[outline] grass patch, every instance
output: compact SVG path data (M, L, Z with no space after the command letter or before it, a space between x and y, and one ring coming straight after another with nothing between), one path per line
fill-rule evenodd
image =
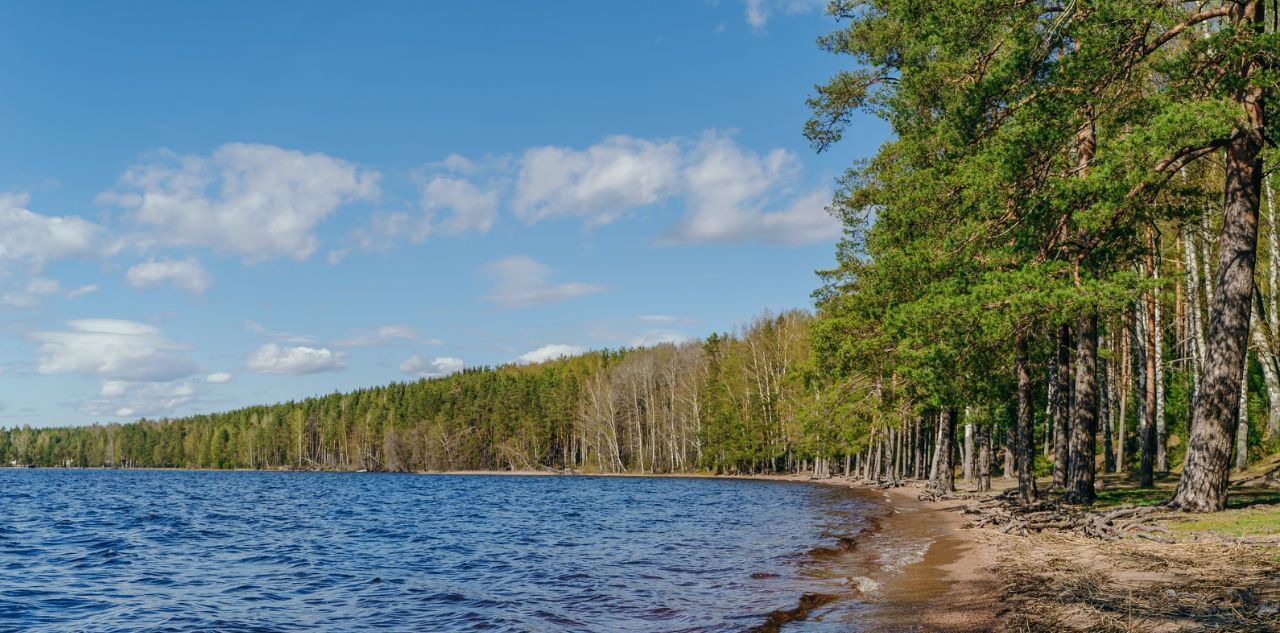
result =
M1239 537L1244 536L1266 536L1280 534L1280 508L1268 507L1270 508L1256 508L1212 514L1203 517L1177 523L1171 526L1173 530L1181 532L1192 532L1203 531L1225 536Z
M1227 508L1232 509L1247 508L1260 505L1280 505L1280 489L1260 488L1245 488L1243 489L1228 489Z

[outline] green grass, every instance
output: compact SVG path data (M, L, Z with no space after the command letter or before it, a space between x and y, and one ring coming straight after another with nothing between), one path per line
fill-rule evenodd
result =
M1172 496L1172 490L1160 487L1150 488L1126 488L1113 487L1099 490L1097 495L1096 508L1125 505L1150 506L1158 505L1167 501Z
M1238 537L1243 536L1264 536L1280 534L1280 508L1272 507L1260 507L1209 515L1188 521L1179 522L1171 526L1174 531L1189 532L1203 531L1221 535Z
M1248 488L1244 489L1228 489L1227 509L1237 509L1263 505L1280 505L1280 489L1256 488Z

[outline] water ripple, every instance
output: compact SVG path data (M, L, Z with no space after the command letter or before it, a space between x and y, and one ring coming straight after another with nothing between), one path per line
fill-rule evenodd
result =
M418 631L639 632L736 633L760 623L767 611L792 606L800 594L846 586L851 576L812 552L833 550L867 525L868 501L843 489L781 483L689 479L541 478L278 473L34 470L0 470L0 631L226 631L263 632L367 630ZM797 626L801 632L858 630L832 608L824 617Z

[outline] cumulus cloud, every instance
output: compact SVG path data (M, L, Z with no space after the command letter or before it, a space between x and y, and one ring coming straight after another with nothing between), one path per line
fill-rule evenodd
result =
M485 270L495 281L487 300L507 309L522 308L558 302L603 291L601 287L579 282L556 283L551 280L551 268L529 257L520 255L503 258L490 263Z
M564 344L548 344L520 356L516 360L517 362L529 364L539 363L560 358L578 355L584 353L585 349L577 346Z
M413 327L406 325L384 325L374 329L357 332L352 337L335 341L334 345L340 347L375 347L402 342L418 343L432 345L438 345L444 343L439 339L421 339Z
M416 354L399 364L399 370L406 374L423 377L438 377L458 372L464 368L464 363L461 359L453 357L438 357L431 360Z
M24 193L0 193L0 261L29 264L33 269L40 270L48 261L101 254L105 247L103 243L105 232L103 227L76 216L45 216L26 209L30 201L29 195Z
M651 141L624 136L613 136L583 150L560 147L541 147L528 150L521 160L512 207L521 219L532 222L548 218L571 216L583 218L588 226L609 224L631 209L656 203L674 192L679 183L680 147L673 141Z
M340 352L336 353L324 348L313 348L304 346L292 347L284 347L274 343L266 343L249 355L245 366L251 371L264 374L291 375L300 375L340 370L346 367L345 355Z
M163 259L159 260L152 259L127 269L126 279L130 285L136 288L146 288L165 283L197 295L202 294L212 283L211 278L201 263L192 257L181 260Z
M729 137L708 133L697 143L684 174L687 197L686 212L680 224L666 235L670 241L691 243L760 241L787 244L835 240L840 234L840 223L824 209L831 194L825 187L789 197L782 196L795 181L800 168L795 154L779 149L762 155L740 147Z
M224 384L229 382L233 379L233 375L228 372L216 372L207 375L205 378L205 382L212 384Z
M509 167L516 174L507 202L516 215L527 223L566 218L578 218L588 228L610 224L622 217L653 205L674 204L684 209L681 221L664 235L664 241L683 243L736 243L753 241L780 244L834 241L840 235L840 224L824 210L831 193L829 186L803 187L800 159L793 153L779 148L762 154L739 145L730 135L710 130L697 139L648 140L616 135L583 149L549 146L530 148ZM490 177L485 188L454 178L450 186L473 196L485 195L485 205L499 198L494 183L507 181Z
M106 380L137 382L165 382L188 376L196 371L196 365L180 352L185 347L164 337L158 328L148 324L125 320L103 319L70 320L65 331L37 332L31 335L32 340L39 341L37 371L43 374L76 373L101 377Z
M196 386L189 380L162 382L142 382L118 380L107 380L102 383L99 396L83 403L78 407L84 413L95 416L127 418L141 416L168 414L193 401L197 394Z
M127 209L133 221L148 229L147 238L159 244L183 246L196 245L240 255L250 262L281 255L304 261L314 253L320 243L313 230L346 203L377 198L380 174L321 153L305 153L269 145L233 143L217 147L210 156L180 155L165 151L156 153L149 161L129 168L115 189L98 195L98 201Z
M484 189L467 180L438 174L421 184L421 207L432 217L443 210L449 213L439 224L440 230L448 234L458 234L470 232L485 233L491 229L496 220L499 202L499 192L492 189Z
M29 280L23 288L16 291L6 292L0 296L0 302L6 305L17 308L33 308L38 306L42 297L61 292L61 286L57 280L41 277L36 277Z

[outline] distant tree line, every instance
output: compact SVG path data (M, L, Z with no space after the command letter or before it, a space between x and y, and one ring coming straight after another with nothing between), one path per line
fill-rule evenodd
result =
M807 392L810 314L796 311L758 317L737 333L713 335L706 340L614 351L600 351L538 364L469 369L453 375L228 412L171 419L144 419L131 423L59 428L17 428L0 430L0 456L7 462L41 466L412 471L551 469L641 473L702 471L757 472L790 469L807 457L802 422L804 396Z

